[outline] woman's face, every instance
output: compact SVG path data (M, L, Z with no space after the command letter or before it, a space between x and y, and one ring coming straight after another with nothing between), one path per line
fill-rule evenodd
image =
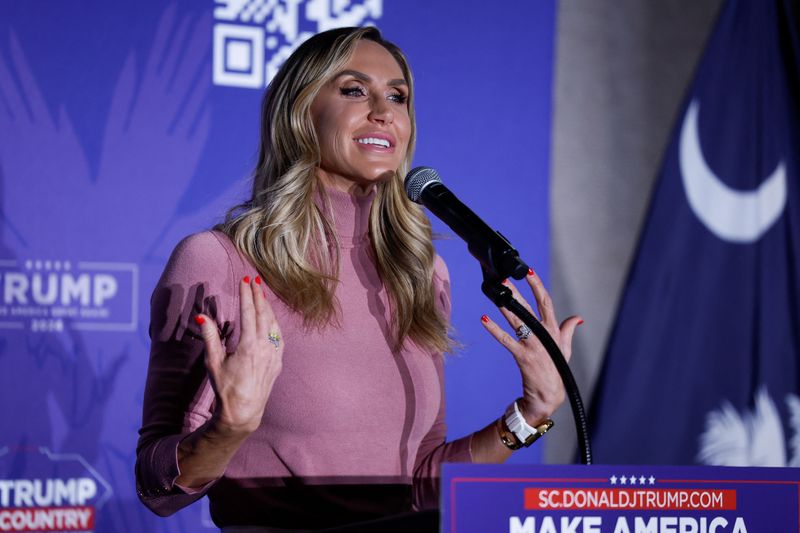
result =
M391 176L398 168L406 155L411 129L407 105L408 87L400 67L389 51L379 44L368 40L360 40L356 45L353 55L344 68L325 84L312 102L311 115L320 144L321 156L319 175L326 185L356 194L365 194L378 182Z

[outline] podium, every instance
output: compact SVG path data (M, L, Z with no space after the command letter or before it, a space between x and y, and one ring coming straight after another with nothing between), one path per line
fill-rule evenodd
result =
M748 533L800 533L800 468L781 468L600 465L494 465L444 464L441 490L442 504L441 533Z

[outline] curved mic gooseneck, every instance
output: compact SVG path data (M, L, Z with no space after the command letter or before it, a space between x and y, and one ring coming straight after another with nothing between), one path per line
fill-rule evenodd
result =
M553 361L565 387L570 403L577 433L582 463L587 465L592 463L592 459L587 420L579 390L569 367L560 349L541 323L514 298L510 289L502 285L502 280L512 277L519 280L524 278L528 270L527 265L521 260L517 251L503 235L493 230L441 183L438 173L430 167L416 167L405 177L405 189L410 199L426 207L446 224L467 243L469 251L481 264L483 275L482 291L496 306L506 308L530 328L545 348Z

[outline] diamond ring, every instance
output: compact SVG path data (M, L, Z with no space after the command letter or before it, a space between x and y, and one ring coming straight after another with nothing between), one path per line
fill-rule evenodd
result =
M514 331L519 340L521 341L526 339L532 335L532 331L527 325L523 324Z

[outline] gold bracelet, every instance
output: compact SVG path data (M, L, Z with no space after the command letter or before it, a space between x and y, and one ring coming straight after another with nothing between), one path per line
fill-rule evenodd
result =
M508 430L503 417L499 417L496 422L496 425L501 442L508 448L511 450L516 450L522 447L522 444L511 431Z
M550 418L546 419L540 424L536 426L531 426L524 420L515 400L509 407L504 415L498 419L496 424L499 436L504 445L512 450L516 450L522 447L527 447L532 444L553 427L554 423ZM515 428L511 429L510 425Z

